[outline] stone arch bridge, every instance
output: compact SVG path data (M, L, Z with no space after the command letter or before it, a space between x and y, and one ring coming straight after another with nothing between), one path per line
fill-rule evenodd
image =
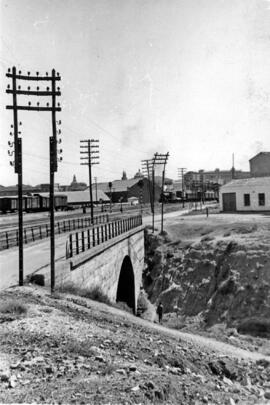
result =
M80 288L97 288L108 297L111 302L116 302L120 301L125 302L136 314L137 306L137 301L140 289L144 264L144 229L141 216L136 216L127 218L120 219L104 224L92 227L83 231L77 232L69 235L66 251L66 261L56 268L56 286L70 282Z

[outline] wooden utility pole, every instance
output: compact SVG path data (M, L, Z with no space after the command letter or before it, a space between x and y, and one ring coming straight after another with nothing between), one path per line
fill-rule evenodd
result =
M15 173L18 173L18 209L19 231L19 285L23 285L23 218L22 189L22 141L19 137L18 124L18 110L35 111L44 111L52 113L52 131L53 135L50 139L50 208L51 218L50 220L51 230L51 291L54 292L55 276L55 252L54 229L54 172L57 171L57 141L56 118L56 112L61 110L60 104L56 104L56 97L61 95L59 87L56 90L56 81L62 80L58 72L56 75L54 68L51 75L40 76L38 71L35 75L31 75L29 71L27 75L18 70L17 74L16 66L8 70L6 76L12 79L12 89L9 84L6 92L13 95L13 104L5 107L14 111L13 112L14 143L15 151L15 161L14 163ZM51 96L51 106L47 102L45 106L41 106L38 101L36 106L32 106L30 100L26 106L18 104L17 95L29 96L46 97ZM26 89L21 89L21 85L17 84L27 82L38 82L42 84L47 82L51 83L51 90L48 86L46 90L40 90L38 85L34 91L29 85Z
M97 177L94 177L95 183L95 190L96 204L98 200L98 196L97 183Z
M178 168L178 178L181 180L182 184L182 206L184 209L185 205L185 199L184 195L185 187L185 181L184 176L186 169L187 168L182 167L180 168Z
M96 160L99 159L99 140L91 139L87 139L89 140L81 140L80 143L80 149L81 147L80 154L81 154L80 158L82 162L79 164L83 165L87 165L89 170L89 195L90 199L91 215L91 223L93 224L94 220L93 205L92 181L92 166L100 163ZM88 156L83 156L86 155Z
M156 153L155 156L155 164L158 165L160 164L163 165L162 175L162 179L161 204L161 233L163 233L164 212L164 192L165 174L165 169L169 155L169 152L165 153L167 154L162 154Z
M142 160L142 168L143 174L147 176L148 180L148 187L150 203L152 215L152 230L154 233L154 203L153 186L151 189L151 181L150 176L151 170L153 173L153 159Z

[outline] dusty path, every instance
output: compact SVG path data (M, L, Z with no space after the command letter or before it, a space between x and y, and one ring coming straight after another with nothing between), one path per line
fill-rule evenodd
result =
M161 325L133 316L133 315L121 310L104 304L89 300L82 299L80 298L79 300L86 303L91 303L89 308L84 308L85 311L91 311L96 308L99 311L119 316L125 320L127 320L135 325L140 325L146 328L154 330L160 333L186 342L191 343L201 349L208 349L212 351L218 352L222 355L240 359L256 361L262 359L264 359L270 362L270 356L266 356L262 354L238 348L232 345L218 341L214 339L202 336L167 328ZM78 308L82 308L79 304Z

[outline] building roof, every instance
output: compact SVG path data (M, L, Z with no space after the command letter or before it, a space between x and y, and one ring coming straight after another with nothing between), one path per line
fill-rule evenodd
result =
M116 180L112 181L112 186L111 191L114 192L122 192L127 191L127 189L133 186L138 183L141 179L142 178L132 178L134 179L122 180ZM109 182L104 182L102 183L98 183L97 185L98 189L103 191L104 193L108 194L110 193ZM85 191L89 190L89 187L85 190Z
M270 158L270 152L259 152L259 153L255 155L255 156L248 160L251 161L259 156L269 156L269 160Z
M221 191L228 189L234 188L245 187L260 186L265 188L270 189L270 176L266 176L268 177L255 177L243 179L239 179L233 180L226 184L221 187Z
M68 204L84 203L88 203L90 201L89 190L88 188L88 190L80 191L70 191L54 192L55 197L56 196L67 196L67 200ZM103 191L98 189L97 192L97 201L103 200L104 201L109 201L108 197ZM96 192L94 188L93 189L93 201L96 201ZM39 195L44 196L49 196L49 193L39 193Z

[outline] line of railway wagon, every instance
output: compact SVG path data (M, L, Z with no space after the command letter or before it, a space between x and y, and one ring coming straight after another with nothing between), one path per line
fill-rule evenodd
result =
M42 196L38 194L32 195L23 195L23 212L33 212L48 211L50 205L49 196ZM18 196L4 196L0 198L0 210L3 214L15 212L18 210ZM67 195L58 195L54 197L54 204L56 210L68 210Z

